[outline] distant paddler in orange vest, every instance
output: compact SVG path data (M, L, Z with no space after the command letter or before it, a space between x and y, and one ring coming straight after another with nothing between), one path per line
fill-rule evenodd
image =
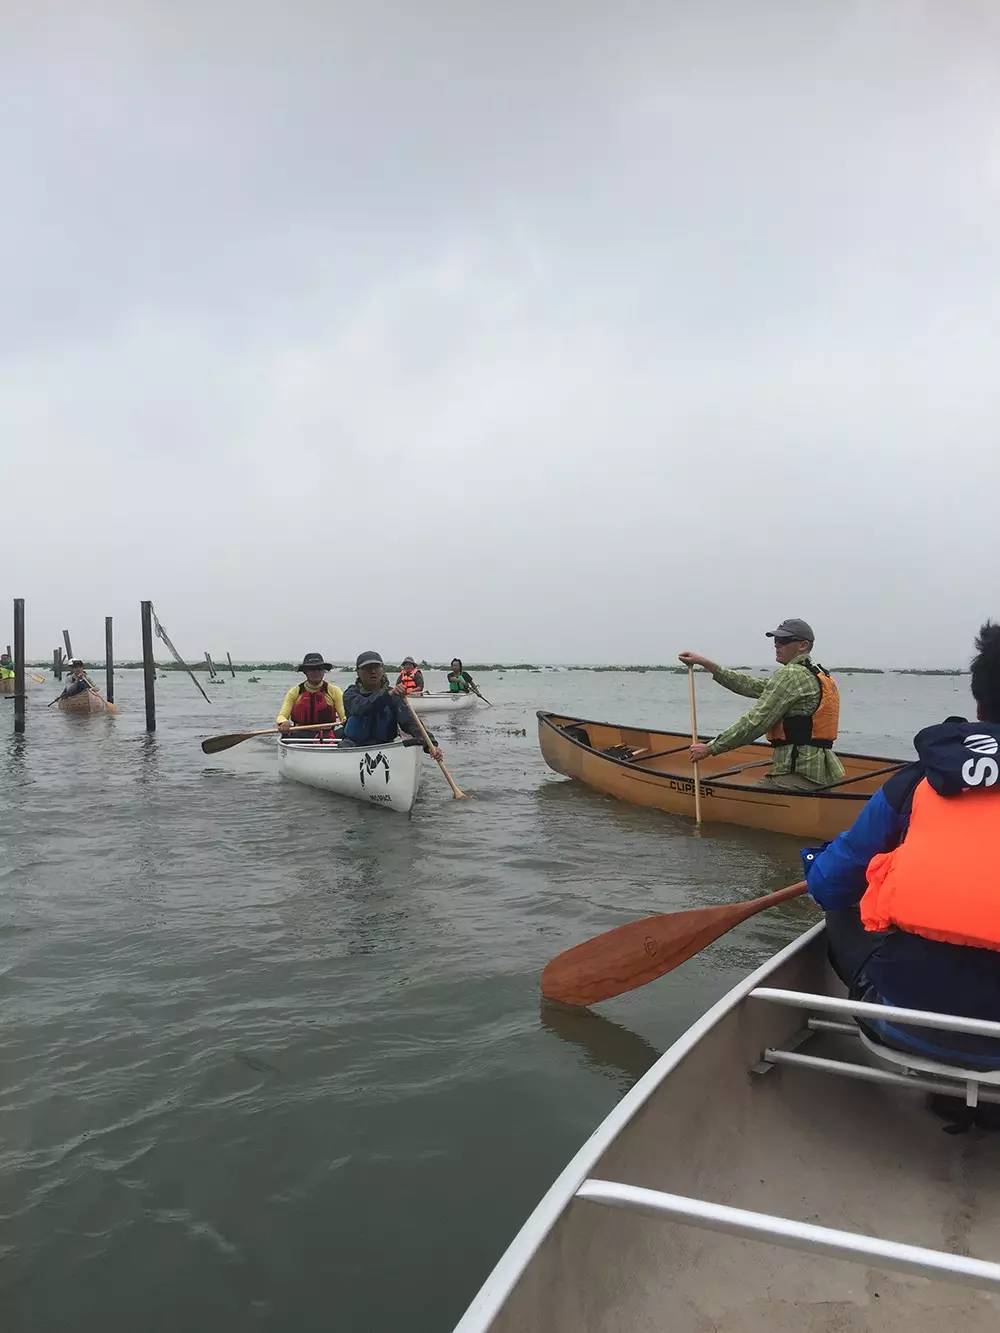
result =
M693 744L690 749L692 762L702 762L710 756L720 755L765 736L776 751L770 769L757 785L777 790L814 791L841 780L846 772L833 750L839 727L839 693L835 682L827 670L811 661L815 635L807 621L792 617L765 634L774 641L778 670L766 680L728 669L699 654L687 651L678 654L686 665L699 665L709 671L717 682L732 692L758 700L752 708L710 742Z
M422 672L416 665L415 659L408 655L401 664L401 670L397 678L396 686L402 688L408 696L419 695L423 694L425 687Z
M276 720L277 726L284 736L301 741L331 738L333 731L311 730L299 736L295 736L295 727L312 726L319 723L342 724L346 719L341 688L325 680L325 673L333 667L319 652L306 653L297 669L305 674L306 681L288 690Z

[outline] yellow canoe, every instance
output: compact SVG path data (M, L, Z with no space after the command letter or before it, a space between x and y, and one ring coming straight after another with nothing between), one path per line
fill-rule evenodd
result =
M694 817L694 788L692 767L686 754L691 735L625 726L539 711L537 715L540 747L548 767L599 791L635 805L654 807L668 813ZM699 764L702 820L780 832L809 840L827 840L849 827L867 799L878 790L890 774L902 766L901 760L837 752L847 772L844 780L817 792L775 792L755 785L773 760L773 750L766 743L753 743Z

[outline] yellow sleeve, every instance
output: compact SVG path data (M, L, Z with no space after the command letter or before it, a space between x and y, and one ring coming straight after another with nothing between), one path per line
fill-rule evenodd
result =
M343 691L336 685L327 681L327 693L337 717L338 721L342 723L346 722L346 714L343 701Z
M289 720L291 712L298 696L298 686L294 685L288 690L278 714L275 720L278 723Z

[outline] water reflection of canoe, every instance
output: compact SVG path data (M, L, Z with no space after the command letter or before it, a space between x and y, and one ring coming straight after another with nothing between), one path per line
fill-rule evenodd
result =
M428 714L453 714L465 711L474 707L477 701L476 696L471 693L449 693L416 695L408 697L408 702L415 712L421 715Z
M106 705L104 699L93 691L87 690L64 699L60 698L57 705L60 711L77 714L102 713L106 711Z
M694 816L693 772L686 754L691 736L538 712L539 743L547 764L555 771L629 803L653 807L671 813ZM902 764L899 760L837 752L847 771L844 780L817 793L775 792L755 786L774 756L770 746L756 742L700 763L702 819L774 831L809 839L829 839L850 825L870 795Z
M368 749L316 742L279 740L279 768L283 776L307 785L403 813L411 811L420 783L422 747L396 742Z
M1000 1324L1000 1155L990 1133L946 1134L924 1104L928 1089L939 1091L960 1119L967 1071L949 1067L943 1076L869 1041L839 1005L852 1009L827 962L822 924L800 937L726 995L675 1042L605 1119L552 1185L483 1286L454 1333L705 1333L818 1333L822 1330L892 1333L994 1333ZM980 1101L999 1100L997 1084L974 1078Z

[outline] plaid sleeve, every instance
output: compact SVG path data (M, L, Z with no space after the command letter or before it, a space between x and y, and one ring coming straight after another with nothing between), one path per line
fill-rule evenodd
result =
M812 697L811 676L787 666L778 670L767 682L756 704L710 743L711 754L721 754L757 739L796 705Z

